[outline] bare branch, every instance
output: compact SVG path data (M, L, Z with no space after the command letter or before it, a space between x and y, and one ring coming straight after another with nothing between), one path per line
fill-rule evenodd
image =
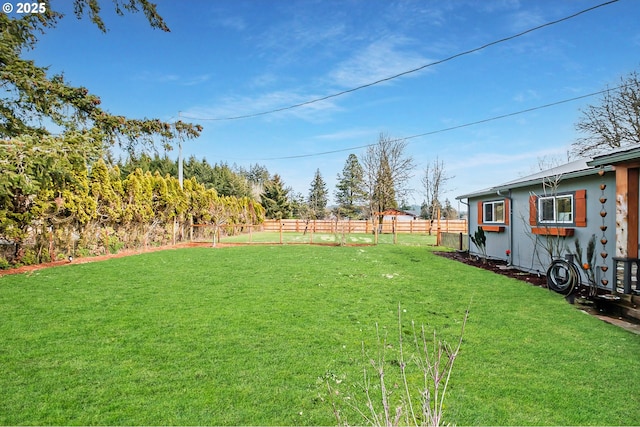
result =
M582 111L583 116L576 126L577 130L586 135L572 144L572 148L576 154L582 157L594 155L607 150L630 145L640 144L640 76L635 71L621 78L621 85L604 93L599 105L591 105Z

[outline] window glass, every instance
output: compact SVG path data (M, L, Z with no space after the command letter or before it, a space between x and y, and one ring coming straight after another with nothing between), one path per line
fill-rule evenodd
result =
M486 222L493 222L493 208L492 203L485 203L484 206L484 216L483 221Z
M484 215L483 222L488 223L505 223L504 201L494 201L492 202L485 202L483 206Z
M540 197L538 206L539 208L539 222L554 223L569 223L573 222L573 195L561 195L563 196Z
M540 215L540 222L555 222L554 211L554 198L540 198L540 210L539 208Z
M504 202L496 202L494 205L494 213L495 213L494 217L496 222L504 222Z
M572 207L572 196L563 196L561 197L556 197L556 202L557 222L573 222Z

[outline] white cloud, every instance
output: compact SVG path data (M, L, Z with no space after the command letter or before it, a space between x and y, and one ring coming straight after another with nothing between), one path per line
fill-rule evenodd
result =
M411 43L409 39L399 36L391 36L373 42L364 49L340 64L330 74L331 79L338 85L342 87L350 87L359 86L381 80L406 71L420 67L431 62L416 51L404 48Z
M521 4L520 0L497 0L493 1L473 2L473 6L477 6L483 11L491 13L499 12L503 10L511 10L520 8Z
M133 78L136 80L158 83L172 83L184 86L192 86L204 83L211 78L211 74L203 74L194 76L184 77L177 74L169 73L163 73L144 71Z
M541 99L539 95L535 90L529 89L518 92L513 98L514 101L520 103L528 101L537 100Z
M312 57L316 59L330 57L337 46L341 46L344 42L341 38L345 32L345 25L338 21L324 24L307 19L299 18L269 28L266 32L256 38L256 46L263 57L269 57L273 64L280 67L310 60L310 52L314 52Z
M183 85L184 86L192 86L201 84L206 82L210 80L211 76L210 74L203 74L201 75L195 76L183 79L180 79L179 84Z
M221 27L227 28L238 31L243 31L246 27L246 23L242 17L236 16L229 16L224 18L217 21L218 25L223 26Z
M541 15L540 13L534 11L528 10L523 10L512 14L511 17L511 22L510 26L512 31L517 32L522 31L544 24L546 21Z
M486 173L489 171L495 171L495 166L506 165L511 166L515 165L519 169L525 171L530 170L530 165L538 162L538 159L558 156L566 153L566 147L550 147L532 151L518 152L510 154L491 152L482 152L458 160L448 164L447 168L453 171L456 170L461 171L466 170L475 171L479 174ZM493 185L501 184L499 182L494 182ZM513 176L512 180L518 177Z
M254 97L248 96L229 96L215 101L216 107L194 107L184 111L184 115L195 118L225 118L256 114L279 109L306 102L319 96L311 94L306 95L291 91L282 90L261 94ZM340 109L330 100L325 100L298 107L289 109L262 116L267 120L275 120L285 117L293 116L297 118L316 123L326 120L329 114Z
M317 135L313 138L320 140L340 141L341 140L355 140L353 139L361 140L364 138L378 137L376 131L371 129L359 129L350 129L334 132L329 134L325 134Z

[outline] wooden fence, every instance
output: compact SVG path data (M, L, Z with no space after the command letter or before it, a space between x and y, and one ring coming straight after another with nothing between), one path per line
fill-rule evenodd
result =
M459 232L440 232L438 238L438 245L462 251L469 251L469 237L467 233Z
M262 231L281 232L299 232L328 233L373 233L377 224L371 220L312 220L308 221L299 219L284 219L282 220L266 220L262 225ZM378 233L404 233L435 234L437 231L449 233L467 233L467 221L463 219L461 220L445 220L435 221L415 219L416 220L385 220L378 228Z

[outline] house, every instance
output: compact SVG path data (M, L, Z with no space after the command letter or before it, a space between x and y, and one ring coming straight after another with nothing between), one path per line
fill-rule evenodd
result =
M392 209L387 209L381 212L376 212L376 215L382 217L381 221L378 226L378 233L394 233L395 231L394 227L397 222L402 222L415 220L417 217L416 215L410 212L391 208Z
M485 251L488 258L502 259L514 267L526 271L558 276L561 281L569 280L568 275L576 274L578 284L589 285L601 293L640 294L639 276L640 264L638 257L640 178L640 145L615 150L589 159L578 160L486 189L456 197L468 205L470 236L480 227L486 235ZM587 248L591 239L596 242L594 260L586 260ZM484 257L483 250L470 242L470 254ZM575 259L576 241L582 249L582 259ZM566 271L555 269L560 263L564 263ZM569 271L568 264L574 264L573 273Z

